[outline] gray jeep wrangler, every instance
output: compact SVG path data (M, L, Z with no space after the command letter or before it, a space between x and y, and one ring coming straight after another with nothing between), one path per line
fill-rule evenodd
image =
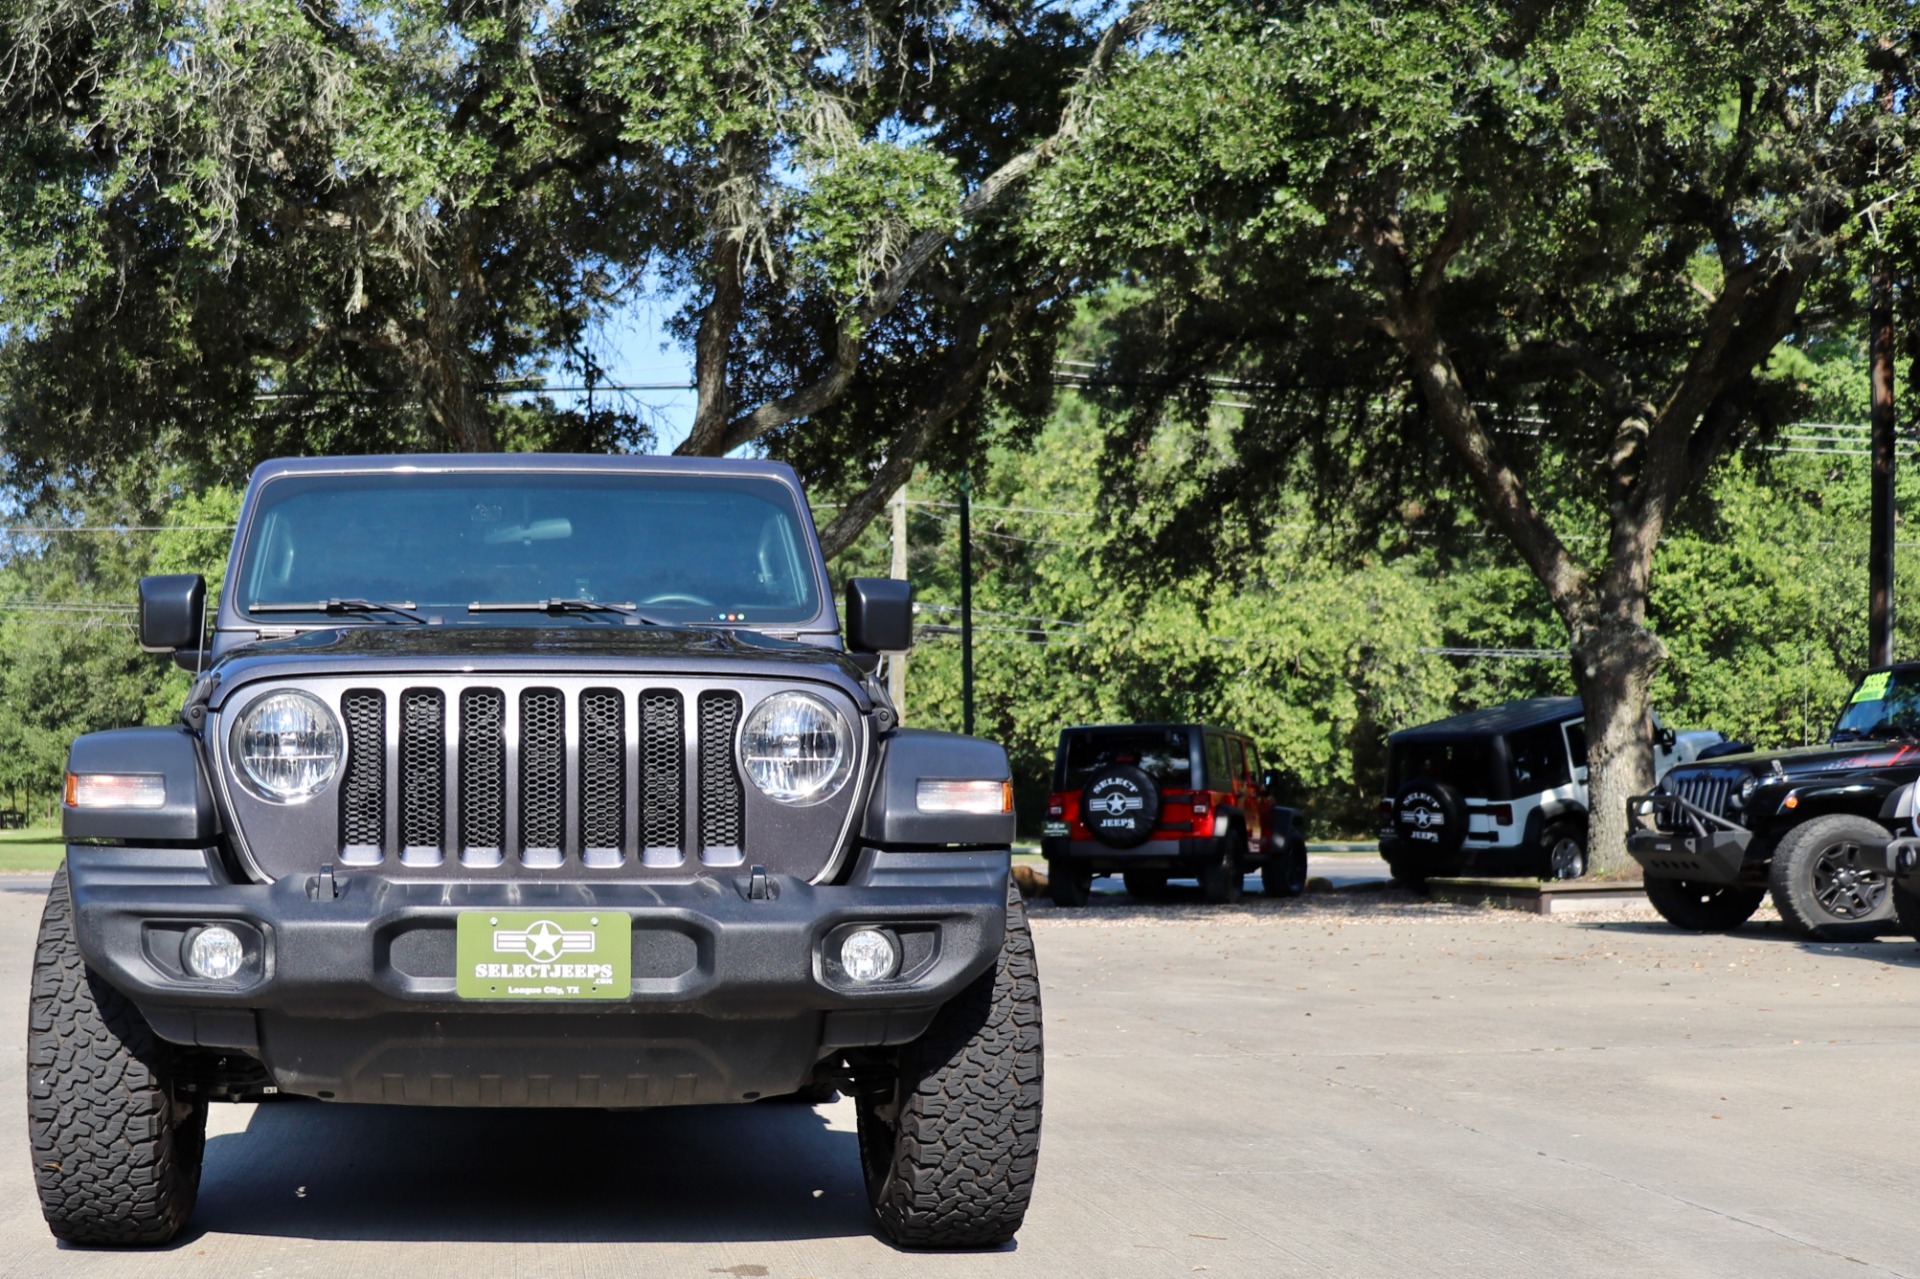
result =
M84 1245L155 1245L175 1237L193 1212L209 1103L291 1095L330 1101L460 1107L645 1107L852 1095L865 1180L881 1232L899 1245L980 1247L1009 1240L1023 1220L1035 1174L1041 1113L1041 1018L1033 948L1008 866L1014 825L1008 759L997 744L900 726L874 671L878 653L907 647L912 600L905 582L861 578L848 583L844 646L808 506L789 468L758 462L502 455L278 461L259 468L247 492L209 642L200 577L150 577L141 586L140 643L200 672L177 724L88 734L71 747L64 813L67 856L48 897L35 959L29 1025L29 1125L40 1203L54 1235Z

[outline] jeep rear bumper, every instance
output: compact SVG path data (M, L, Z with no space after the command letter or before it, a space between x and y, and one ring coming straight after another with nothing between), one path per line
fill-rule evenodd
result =
M1641 865L1644 877L1682 880L1698 884L1731 885L1742 881L1747 852L1755 839L1753 832L1702 810L1675 795L1656 794L1630 797L1628 802L1629 828L1626 851ZM1655 829L1641 824L1647 817L1656 819Z
M232 883L210 850L74 846L67 859L79 947L90 969L134 1001L166 1040L257 1056L283 1092L350 1101L424 1104L629 1106L737 1101L788 1092L810 1081L815 1063L840 1048L900 1043L920 1035L939 1007L995 962L1005 931L1007 853L866 851L847 886L818 886L774 876L757 896L747 874L663 882L393 881L370 874L343 877L330 897L318 877L288 877L270 884ZM463 999L455 992L455 923L463 910L623 912L631 918L632 991L621 1000L543 1003ZM857 989L823 958L830 933L859 922L891 929L904 951L900 975ZM177 963L184 929L223 921L250 935L259 952L242 975L227 982L197 981Z
M1042 839L1041 852L1049 862L1069 863L1079 868L1103 872L1151 871L1163 870L1190 875L1219 860L1224 849L1225 840L1215 836L1183 836L1176 839L1154 838L1132 848L1116 848L1096 840L1084 840L1055 836Z

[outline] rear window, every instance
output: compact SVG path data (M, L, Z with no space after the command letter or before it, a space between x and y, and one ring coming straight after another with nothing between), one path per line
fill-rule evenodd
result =
M1427 776L1452 784L1466 796L1504 797L1505 788L1496 776L1492 743L1483 739L1474 741L1393 743L1390 747L1388 791L1393 791L1412 777Z
M1163 787L1189 788L1192 772L1188 734L1178 729L1117 729L1064 734L1056 774L1056 788L1065 791L1081 789L1096 769L1110 764L1123 763L1139 767Z

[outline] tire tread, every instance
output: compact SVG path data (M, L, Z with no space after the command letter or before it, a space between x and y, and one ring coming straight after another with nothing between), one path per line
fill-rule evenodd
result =
M1010 890L1005 941L997 964L943 1008L925 1035L901 1049L898 1121L890 1126L863 1100L859 1113L861 1144L866 1148L870 1196L883 1233L897 1245L914 1248L985 1248L1007 1243L1019 1229L1029 1204L1037 1166L1041 1123L1043 1062L1040 992L1032 940L1018 894Z
M155 1035L132 1003L86 968L74 934L68 877L64 865L56 872L46 904L34 956L27 1049L28 1128L37 1189L45 1218L55 1237L84 1246L151 1246L171 1242L189 1219L197 1196L205 1129L204 1104L182 1108L172 1099L167 1070L170 1048Z

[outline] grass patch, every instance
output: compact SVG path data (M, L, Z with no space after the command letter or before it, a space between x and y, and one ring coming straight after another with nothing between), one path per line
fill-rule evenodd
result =
M0 871L49 871L57 867L65 853L65 845L58 827L44 826L20 830L0 831Z

